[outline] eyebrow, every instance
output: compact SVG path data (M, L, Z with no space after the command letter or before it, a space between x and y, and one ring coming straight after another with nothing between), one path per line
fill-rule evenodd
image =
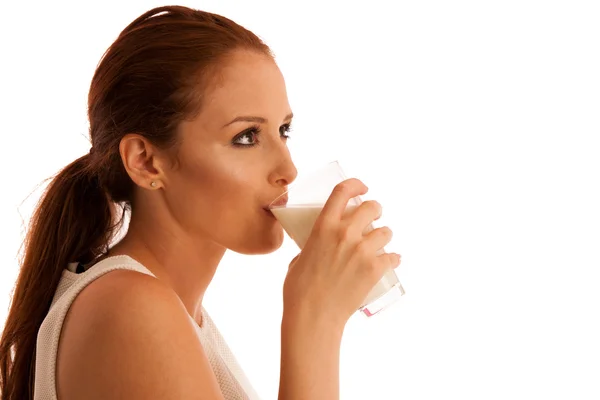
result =
M224 128L228 126L237 122L253 122L265 124L269 121L268 120L262 117L254 116L238 116L231 121L222 127ZM293 117L293 113L289 113L285 118L284 121L287 121L292 119Z

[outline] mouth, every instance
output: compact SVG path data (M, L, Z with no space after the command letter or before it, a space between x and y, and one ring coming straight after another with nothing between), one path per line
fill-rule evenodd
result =
M288 194L286 193L279 197L268 206L267 205L267 209L271 207L278 207L285 206L288 202Z
M270 208L279 207L285 206L288 202L288 197L287 192L279 197L274 201L263 209L272 215Z

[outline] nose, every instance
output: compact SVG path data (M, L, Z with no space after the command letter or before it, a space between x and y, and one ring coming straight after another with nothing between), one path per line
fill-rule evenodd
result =
M283 145L277 149L277 157L275 157L275 163L269 178L270 184L277 186L285 187L291 184L297 178L297 170L292 160L291 155L287 146Z

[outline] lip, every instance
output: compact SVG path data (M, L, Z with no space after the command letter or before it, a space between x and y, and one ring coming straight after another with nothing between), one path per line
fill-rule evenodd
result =
M275 207L285 206L288 202L288 194L286 193L279 197L268 206L265 209L269 210L270 208Z

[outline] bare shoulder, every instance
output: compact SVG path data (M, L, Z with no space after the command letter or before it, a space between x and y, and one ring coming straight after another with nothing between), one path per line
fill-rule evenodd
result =
M162 399L195 399L222 400L222 396L216 380L185 308L175 293L168 287L155 278L135 271L117 270L106 274L88 285L77 297L70 308L64 323L59 346L56 383L58 396L61 400L80 399Z

